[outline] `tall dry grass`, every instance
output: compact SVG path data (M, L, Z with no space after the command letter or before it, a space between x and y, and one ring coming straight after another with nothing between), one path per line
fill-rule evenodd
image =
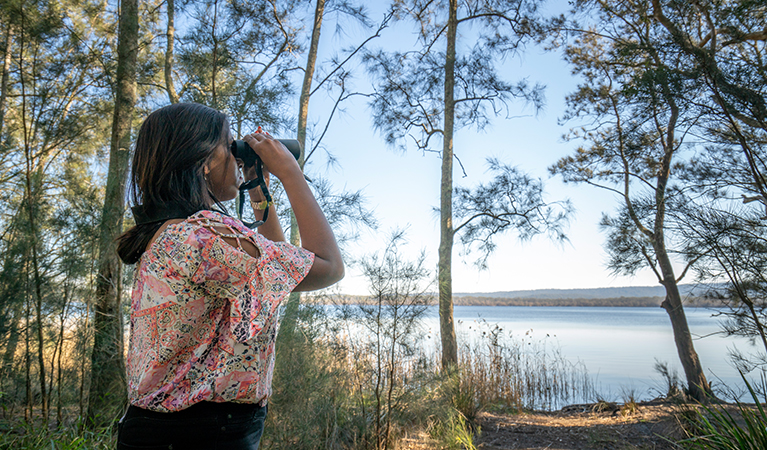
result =
M352 324L330 320L321 307L303 311L301 330L293 342L280 342L274 385L275 391L270 406L268 422L264 435L265 448L284 449L396 449L415 435L422 436L421 444L434 449L472 449L474 433L479 432L478 415L483 410L516 411L522 409L555 407L573 399L594 398L593 385L584 366L565 360L555 343L535 341L530 335L517 339L505 335L496 327L488 326L483 337L460 347L460 366L450 373L441 371L438 350L417 346L399 355L394 366L381 365L375 346L365 344L373 336L360 336ZM381 389L381 370L390 370L392 384ZM381 440L381 422L390 424L385 440ZM390 395L384 399L379 398L381 391Z
M557 409L570 402L596 398L594 385L585 366L579 362L571 362L563 356L558 344L545 340L535 340L530 333L519 336L504 333L497 325L491 325L486 322L480 322L481 338L464 344L460 353L462 382L472 390L475 402L483 408L501 408L546 410Z
M299 331L286 341L282 335L279 341L274 386L263 442L263 449L398 449L416 436L421 448L448 449L472 449L474 435L479 432L478 415L483 410L513 411L525 408L544 408L591 395L591 382L584 368L563 358L557 346L547 342L537 342L527 335L516 338L504 334L496 327L488 326L481 338L463 344L459 349L460 366L447 374L440 369L439 349L427 348L416 334L407 350L397 354L393 365L382 364L375 346L369 345L370 335L361 335L347 317L335 321L324 307L305 306L301 311ZM83 431L65 417L70 426L56 429L48 429L10 422L0 423L0 448L47 449L67 449L112 448L114 444L113 430L105 429L95 433ZM64 415L77 416L77 398L72 396ZM387 370L389 377L382 377L380 370Z

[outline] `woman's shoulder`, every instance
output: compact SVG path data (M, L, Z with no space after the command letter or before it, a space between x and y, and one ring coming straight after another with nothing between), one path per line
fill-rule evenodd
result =
M238 219L217 211L209 210L201 210L189 217L184 221L190 229L195 230L202 228L209 231L213 228L217 229L223 227L228 229L235 234L239 234L244 237L256 234L253 230L244 225L243 222Z
M238 225L238 220L215 211L204 210L196 213L181 221L175 221L163 228L149 248L172 257L180 251L188 251L205 247L211 239L220 234L220 229L226 229L234 233L246 236L246 227Z

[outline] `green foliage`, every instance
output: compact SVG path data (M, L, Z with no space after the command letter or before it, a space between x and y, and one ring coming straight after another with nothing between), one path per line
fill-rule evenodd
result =
M564 230L574 209L569 201L547 202L544 198L544 187L541 179L536 179L516 168L503 163L491 157L488 161L489 171L492 176L489 182L480 184L474 188L458 187L454 189L453 205L455 228L467 253L475 246L481 253L475 264L484 270L488 258L495 249L495 238L506 231L515 230L520 240L527 240L539 234L545 234L554 241L563 242L567 241Z
M697 449L726 450L755 450L767 448L767 415L763 407L764 403L760 401L754 389L745 377L741 374L750 394L751 398L754 402L754 406L736 402L737 414L733 415L725 405L702 405L687 423L689 437L681 442L686 448Z
M302 51L299 29L301 25L293 13L302 6L294 0L283 0L275 2L225 2L209 1L188 3L184 9L186 26L178 31L177 63L174 67L181 100L202 103L228 113L234 135L239 136L260 124L275 133L292 125L285 106L294 92L288 72L297 68L293 53Z
M442 417L432 423L429 429L429 435L442 445L439 448L447 450L475 450L476 448L473 443L473 435L472 428L468 425L467 421L459 411L451 409L446 409Z
M533 33L537 2L484 0L475 4L459 4L456 12L459 21L471 33L464 44L462 35L457 44L454 79L445 79L445 71L448 11L447 4L431 4L418 1L394 2L395 20L410 21L420 30L418 49L399 52L373 51L366 52L365 62L369 72L376 81L376 92L370 103L376 129L381 133L387 143L404 150L407 145L406 138L412 138L418 149L432 151L442 148L439 142L432 144L432 138L439 139L443 133L453 134L453 130L445 130L445 83L455 84L455 99L454 126L456 131L466 127L485 128L493 117L508 112L509 102L515 99L523 100L538 110L543 106L543 85L530 85L524 80L514 83L504 80L497 68L498 61L517 53L529 42Z
M11 61L2 90L5 99L0 149L0 245L3 261L0 267L0 348L2 352L0 388L8 393L0 401L5 406L19 404L43 392L43 380L46 385L46 400L59 411L63 404L76 404L84 369L74 357L76 348L83 349L88 339L83 320L89 302L95 252L93 245L102 200L98 170L98 155L108 141L109 121L94 120L93 117L110 117L109 74L97 69L109 54L114 35L109 33L109 15L93 3L46 1L10 7L3 31L11 36Z

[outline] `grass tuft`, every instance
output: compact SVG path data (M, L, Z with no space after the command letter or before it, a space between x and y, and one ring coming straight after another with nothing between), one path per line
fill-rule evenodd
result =
M767 414L755 391L742 373L740 374L754 402L753 406L736 401L736 413L732 415L726 405L713 403L700 405L695 414L687 415L688 419L685 428L689 436L679 443L691 449L736 450L767 449Z

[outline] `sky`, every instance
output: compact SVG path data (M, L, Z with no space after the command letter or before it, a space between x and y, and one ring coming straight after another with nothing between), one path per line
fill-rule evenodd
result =
M521 104L514 104L513 118L498 117L484 130L462 129L455 135L455 153L465 167L466 177L455 164L454 186L473 186L488 178L486 157L494 157L545 181L546 200L552 201L569 199L576 209L566 233L569 241L563 244L552 242L541 236L522 243L512 231L498 238L497 249L488 261L488 269L480 271L473 264L477 255L464 255L457 238L453 253L453 293L473 293L537 289L560 289L657 285L657 280L650 270L642 270L633 277L615 276L606 267L607 255L603 248L605 237L597 227L602 214L614 212L619 199L609 192L585 185L564 184L559 177L551 177L546 169L560 158L572 153L579 143L566 141L561 137L577 123L558 124L565 109L565 96L576 88L578 81L559 53L545 51L540 47L529 47L523 56L504 61L501 72L507 81L525 78L532 84L537 82L545 85L546 108L538 114ZM378 230L361 230L360 239L346 249L353 259L381 252L387 235L396 229L405 229L407 242L402 251L404 259L415 259L422 249L427 254L427 268L432 269L436 278L439 221L434 209L439 204L440 158L432 153L425 154L413 148L403 153L386 146L381 135L373 130L371 112L362 98L358 101L346 103L344 113L335 117L323 142L325 147L337 158L339 164L325 173L337 188L362 190L379 223ZM396 25L385 32L374 44L405 50L415 45L416 37L407 26ZM333 23L327 20L320 46L321 52L348 46L357 30L352 26L345 26L341 35L333 33ZM354 265L347 265L347 274L340 284L341 292L352 295L368 294L367 282ZM316 94L310 104L309 120L320 123L332 104L320 94ZM358 89L366 90L365 76L361 72L357 78ZM316 164L310 171L321 167Z

